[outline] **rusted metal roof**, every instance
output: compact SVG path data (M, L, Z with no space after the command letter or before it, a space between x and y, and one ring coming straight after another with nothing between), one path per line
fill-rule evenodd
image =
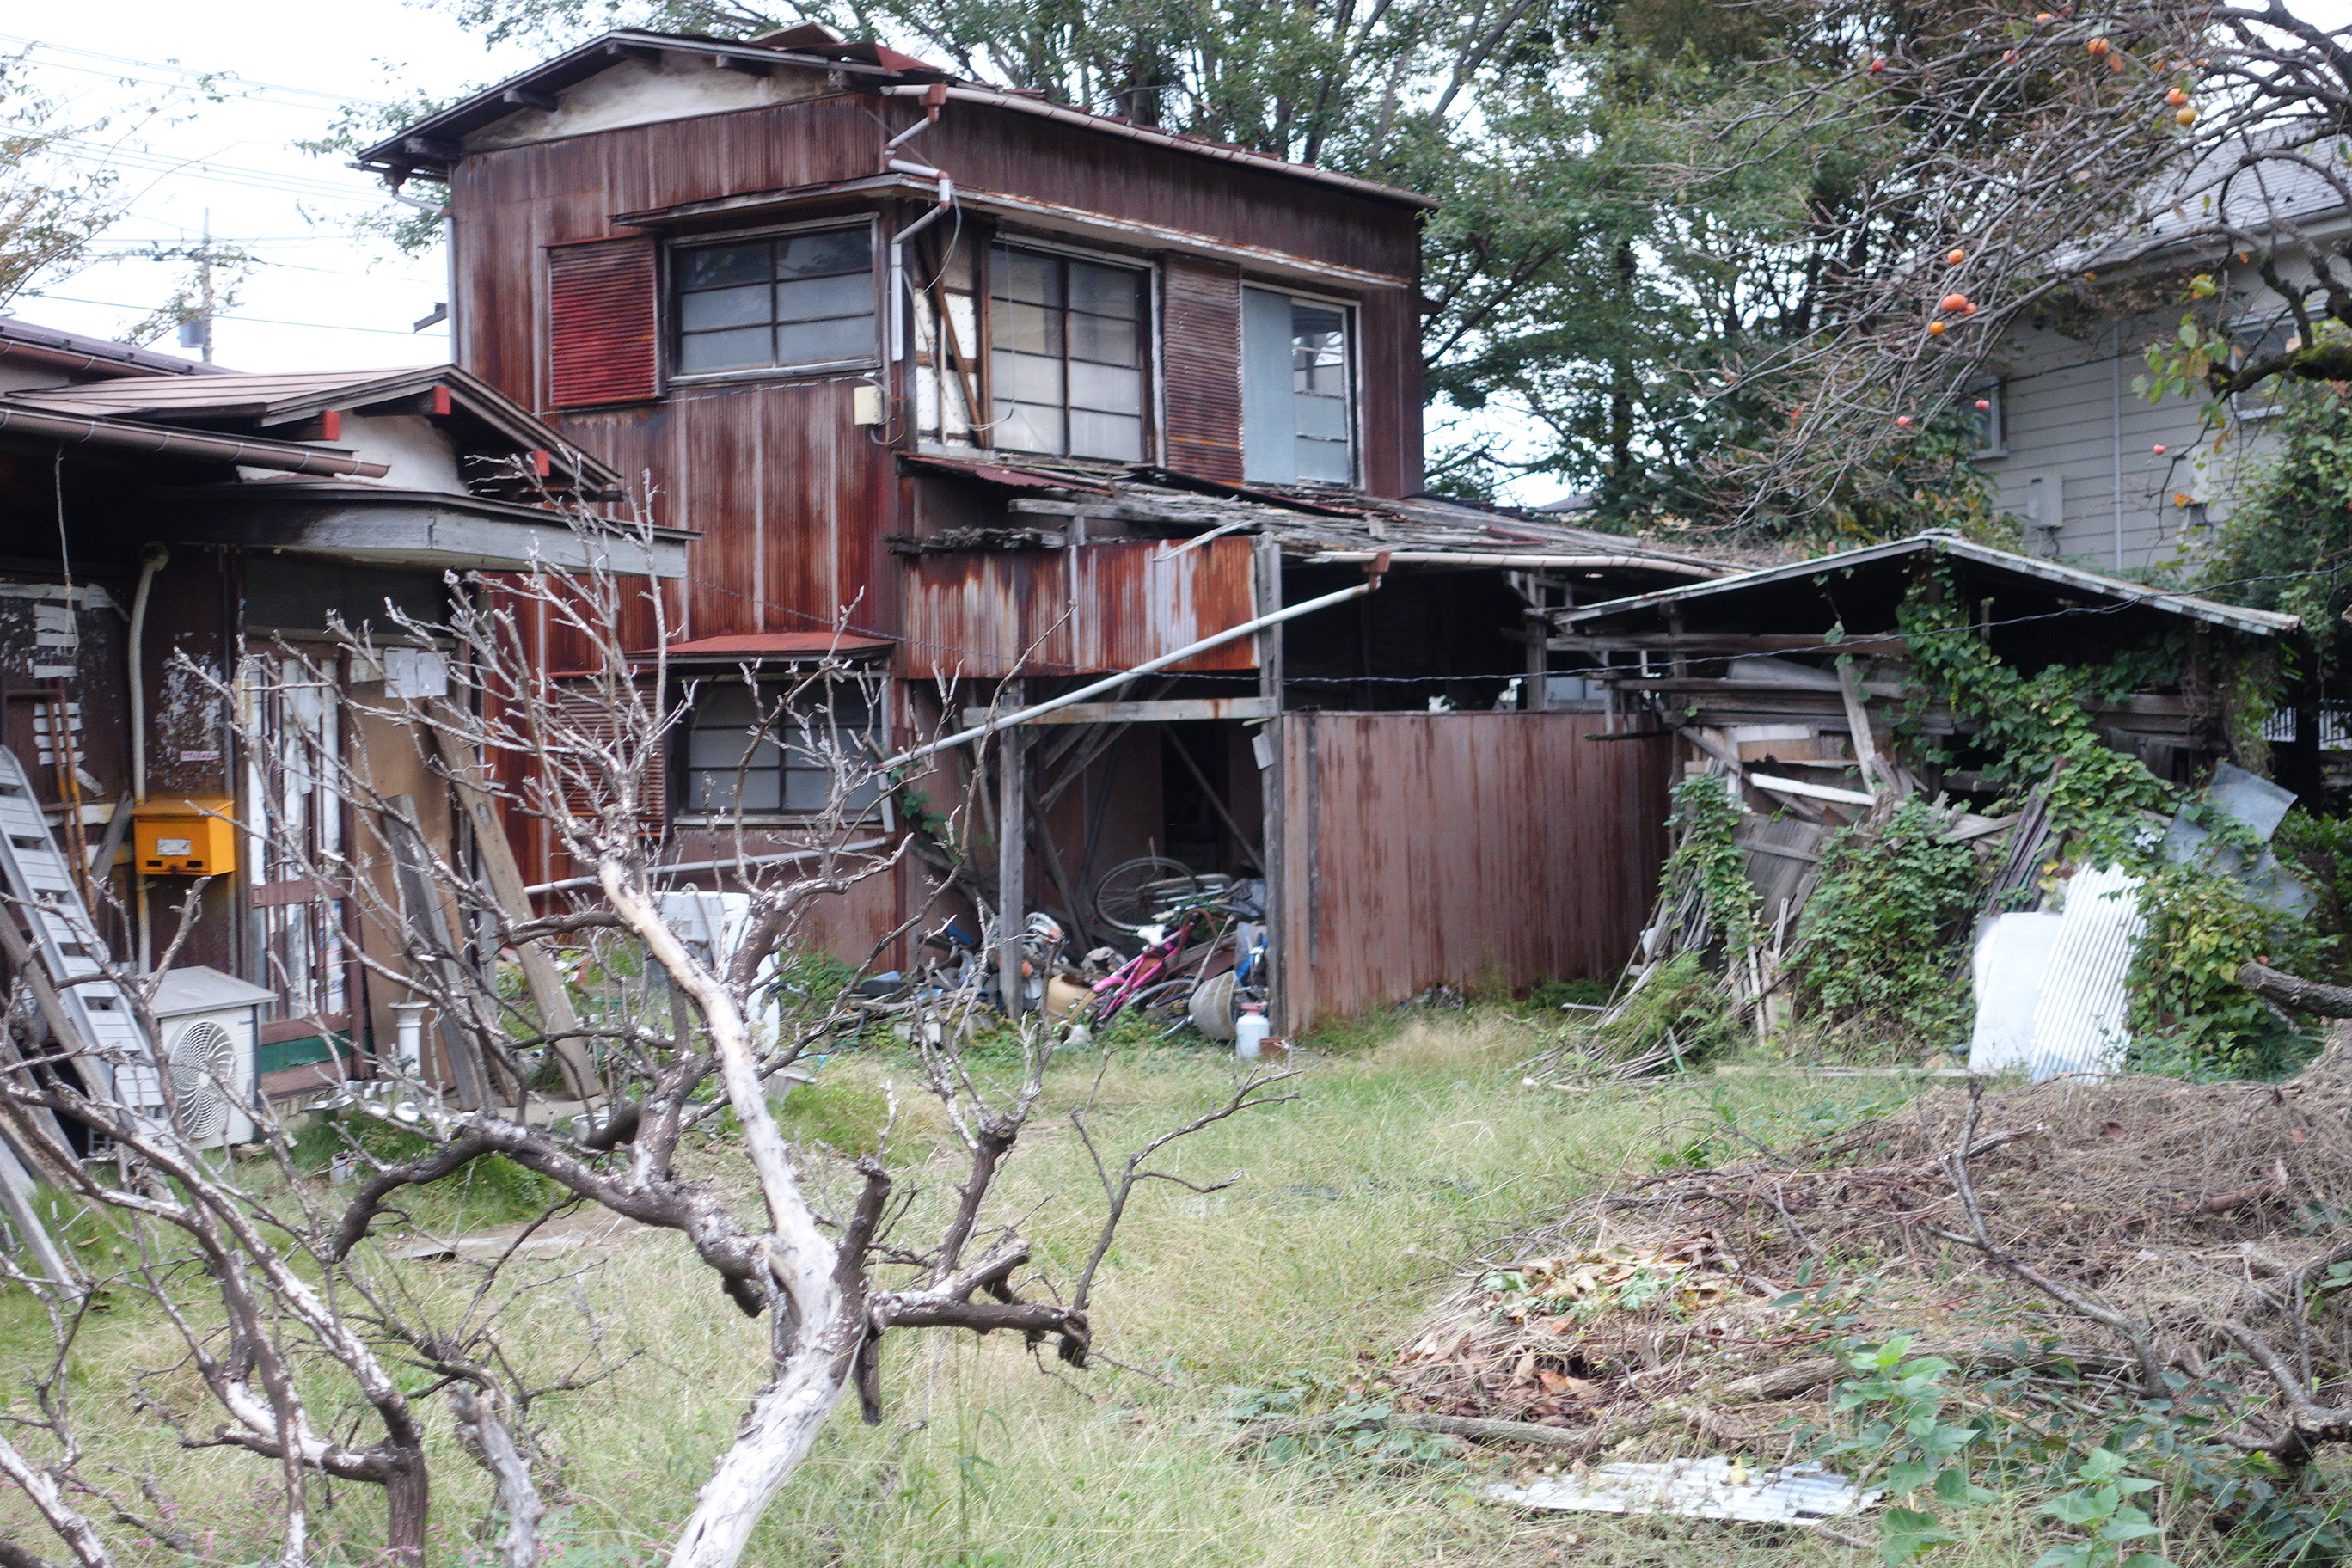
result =
M1171 535L1226 531L1272 535L1286 557L1301 563L1367 562L1386 552L1392 564L1646 571L1669 580L1714 579L1737 569L1726 562L1536 517L1494 511L1435 497L1391 499L1338 486L1227 485L1153 468L1011 459L988 465L931 457L908 457L901 461L925 470L976 478L1023 492L1005 502L1010 514L1082 515L1166 530Z
M1931 532L1853 551L1727 575L1710 583L1623 598L1559 613L1555 618L1563 628L1583 627L1647 611L1718 605L1743 595L1832 574L1850 578L1854 570L1922 555L1942 555L1987 570L2118 605L2130 605L2172 614L2255 636L2278 637L2302 628L2302 620L2293 616L2229 605L2191 595L2166 592L2050 561L2021 555L1969 542L1957 535Z
M176 419L239 420L265 428L316 416L325 412L352 410L446 389L453 410L461 409L511 440L519 450L546 450L583 482L603 489L620 485L619 472L566 442L561 435L479 378L453 364L400 369L278 373L227 373L201 376L148 375L0 395L0 405L99 420L145 423Z
M785 631L718 636L674 643L660 651L660 656L672 660L722 660L822 656L834 653L850 655L877 652L895 646L889 638L826 631ZM631 657L648 660L657 656L650 651Z

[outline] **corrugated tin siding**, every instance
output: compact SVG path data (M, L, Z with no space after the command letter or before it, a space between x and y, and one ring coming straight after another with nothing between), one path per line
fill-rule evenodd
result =
M1229 536L1175 554L1160 542L1112 542L1062 551L921 556L908 563L900 674L918 678L995 679L1019 671L1033 675L1125 669L1249 619L1253 614L1253 540ZM1171 668L1182 670L1240 670L1255 668L1255 642L1245 637Z
M659 394L657 259L654 239L646 236L560 247L548 251L550 338L548 389L551 407L572 408L651 399Z
M1629 955L1648 912L1665 851L1671 746L1665 740L1590 742L1608 722L1597 712L1292 713L1277 721L1283 751L1279 983L1286 1029L1396 1002L1436 984L1529 986L1552 978L1612 975Z
M1243 480L1240 362L1240 268L1183 256L1170 256L1163 269L1164 325L1162 355L1169 467L1176 470L1223 482L1239 483Z

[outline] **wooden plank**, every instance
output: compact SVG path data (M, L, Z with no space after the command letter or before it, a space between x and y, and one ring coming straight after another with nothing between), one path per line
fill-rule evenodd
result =
M453 726L461 716L450 710L433 726L441 761L470 823L483 871L503 914L515 923L530 921L533 911L525 879L504 830L494 795L484 774L478 756ZM586 1104L604 1092L592 1054L576 1034L581 1025L568 992L543 941L520 942L514 950L544 1032L560 1037L554 1043L559 1066L570 1094Z
M1262 696L1074 704L1045 713L1027 721L1029 725L1170 722L1205 721L1256 721L1273 717L1275 700ZM961 721L965 728L983 724L992 718L992 709L965 708Z
M1772 775L1750 773L1747 782L1752 785L1773 793L1839 804L1868 806L1876 803L1872 795Z
M383 815L409 931L412 963L423 952L424 962L438 965L457 962L437 887L433 881L425 842L410 798L405 795L384 796ZM471 1040L443 1008L437 1023L463 1110L479 1110L492 1102L487 1065L475 1051Z

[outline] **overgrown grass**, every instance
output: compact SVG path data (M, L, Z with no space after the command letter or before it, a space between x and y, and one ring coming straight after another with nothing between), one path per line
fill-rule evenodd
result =
M1517 1462L1481 1452L1433 1466L1264 1462L1234 1450L1222 1415L1242 1390L1300 1380L1343 1384L1399 1344L1465 1261L1624 1173L1699 1162L1853 1115L1852 1101L1889 1089L1767 1076L1559 1094L1522 1087L1514 1066L1541 1042L1526 1016L1496 1007L1353 1025L1305 1055L1290 1101L1218 1125L1171 1152L1166 1165L1197 1183L1237 1179L1208 1196L1153 1183L1137 1199L1098 1289L1098 1366L1076 1374L1041 1367L1018 1340L898 1333L886 1342L886 1420L869 1429L845 1404L769 1517L748 1560L768 1568L1219 1568L1223 1565L1541 1564L1566 1554L1598 1563L1703 1564L1867 1561L1842 1545L1702 1524L1518 1514L1481 1500L1477 1489ZM583 1366L585 1304L598 1314L614 1375L534 1407L547 1449L562 1461L559 1568L610 1568L655 1560L756 1387L765 1326L740 1318L676 1237L647 1233L615 1243L597 1270L574 1254L537 1267L553 1285L514 1306L508 1338L536 1375L551 1380ZM1091 1124L1106 1149L1122 1150L1228 1093L1231 1059L1195 1045L1068 1056L1004 1180L999 1214L1024 1216L1044 1278L1067 1281L1091 1244L1101 1200L1066 1110L1098 1092ZM180 1354L165 1326L128 1295L86 1337L76 1372L78 1409L103 1460L154 1475L211 1533L201 1562L246 1563L268 1542L266 1465L217 1451L182 1452L128 1403L139 1368L169 1366ZM795 1135L845 1146L869 1144L896 1079L898 1154L920 1159L913 1237L961 1173L949 1139L909 1094L909 1063L876 1049L838 1057L784 1108ZM487 1491L436 1404L437 1561L467 1561L486 1519ZM370 1562L376 1504L365 1488L339 1488L322 1562ZM1981 1532L1946 1556L1957 1568L2028 1563L2039 1550L2014 1518L1992 1510ZM452 1301L474 1281L465 1264L403 1265ZM15 1373L41 1355L30 1321L9 1314L5 1362ZM163 1372L148 1387L211 1423L186 1372ZM0 1530L16 1524L16 1500L0 1498Z

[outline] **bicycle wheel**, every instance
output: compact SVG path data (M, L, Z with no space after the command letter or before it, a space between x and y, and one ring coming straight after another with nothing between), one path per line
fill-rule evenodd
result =
M1139 932L1144 926L1164 921L1170 914L1204 895L1201 877L1183 864L1163 857L1143 857L1114 866L1097 883L1095 892L1096 914L1105 926L1130 935Z
M1195 984L1190 975L1160 982L1139 992L1129 999L1128 1006L1140 1015L1163 1019L1183 1017Z

